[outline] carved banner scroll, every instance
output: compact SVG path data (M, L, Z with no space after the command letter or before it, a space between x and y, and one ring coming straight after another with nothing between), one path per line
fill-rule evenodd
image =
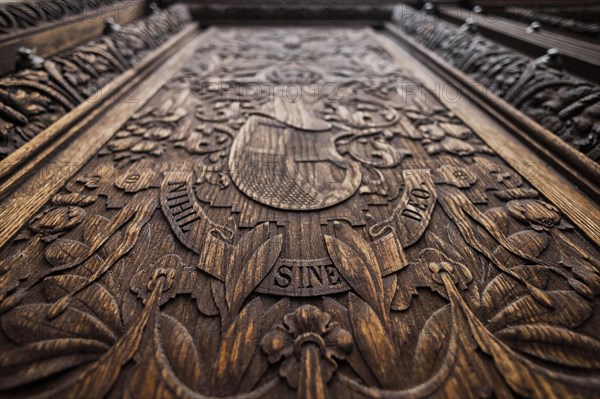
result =
M408 94L419 83L406 73L405 65L381 46L379 34L371 30L331 28L231 28L213 28L200 34L195 53L110 139L22 228L0 251L0 397L246 398L478 398L482 397L595 398L600 390L600 347L599 314L600 274L598 237L587 237L552 203L480 139L477 132L491 123L469 126L430 92ZM537 175L555 182L556 176Z

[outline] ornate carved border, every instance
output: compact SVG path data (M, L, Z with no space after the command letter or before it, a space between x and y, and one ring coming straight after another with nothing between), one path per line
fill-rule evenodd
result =
M122 0L100 0L84 1L62 0L52 0L48 1L32 1L17 3L8 3L0 5L0 41L9 35L28 29L72 18L82 17L91 12L103 7L113 5L120 2Z
M4 158L27 142L68 112L86 100L93 101L96 95L117 76L136 64L150 52L158 47L192 21L186 6L173 6L167 10L126 26L119 31L51 58L31 69L24 70L0 79L0 98L3 102L0 106L0 159Z
M600 160L600 122L595 114L600 104L600 88L590 83L581 81L550 66L542 60L532 60L469 31L468 29L457 27L419 11L411 11L409 18L406 14L407 6L402 6L395 9L393 22L420 43L441 56L447 61L467 74L534 120L595 161Z
M511 17L529 22L538 21L546 25L558 28L564 30L597 38L600 33L600 24L596 23L586 22L575 19L573 14L585 16L589 11L596 15L600 14L600 7L596 6L582 7L570 7L566 10L559 8L534 8L508 7L500 13Z

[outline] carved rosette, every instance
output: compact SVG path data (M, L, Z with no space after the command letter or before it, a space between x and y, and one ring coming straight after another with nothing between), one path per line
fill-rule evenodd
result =
M261 340L261 345L271 363L277 363L282 361L278 374L286 380L292 389L298 389L298 398L323 396L326 389L326 385L331 379L338 366L336 360L344 360L352 347L353 341L349 332L341 328L337 322L331 322L331 316L315 307L310 305L304 305L292 313L288 314L284 317L283 324L278 324Z

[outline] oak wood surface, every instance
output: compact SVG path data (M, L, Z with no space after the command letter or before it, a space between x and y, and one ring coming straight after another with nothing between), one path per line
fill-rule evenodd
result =
M592 81L596 83L600 82L597 72L600 66L600 43L597 39L593 40L582 40L566 36L559 32L554 32L543 26L536 32L527 32L528 24L517 21L513 21L499 16L475 14L455 7L443 7L440 11L445 18L461 25L470 18L476 25L480 32L491 39L520 51L534 58L543 56L548 49L554 48L559 51L563 67L571 73Z
M600 208L596 200L579 190L568 168L550 162L519 138L524 125L506 123L503 114L474 99L453 100L449 89L460 87L449 72L424 66L410 46L402 47L372 29L328 27L213 27L194 36L186 30L155 53L152 63L132 73L139 84L138 102L117 102L61 134L62 141L22 166L30 170L0 203L0 397L251 398L477 398L482 397L595 398L600 391L599 268Z
M0 59L0 76L15 71L18 58L18 48L23 47L30 48L39 56L47 58L102 35L105 30L107 20L112 19L115 23L123 25L140 18L146 13L146 2L142 0L129 0L96 9L83 9L81 14L69 13L60 19L35 26L18 29L0 35L0 51L2 55ZM17 20L24 18L19 13L11 18ZM6 11L6 15L0 15L5 22L10 12ZM34 9L41 6L33 4ZM5 10L0 10L0 14L4 14Z

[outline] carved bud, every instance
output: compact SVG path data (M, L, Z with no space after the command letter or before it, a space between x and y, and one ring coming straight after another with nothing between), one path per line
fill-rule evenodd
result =
M261 345L271 363L276 363L283 359L279 374L284 377L292 388L297 388L300 381L300 375L308 364L303 364L309 352L316 352L318 359L318 364L314 365L320 372L323 381L328 382L337 368L336 359L341 360L345 359L353 344L353 340L350 333L340 327L338 323L330 321L330 315L311 305L304 305L292 313L287 314L284 318L283 324L279 324L261 340Z

